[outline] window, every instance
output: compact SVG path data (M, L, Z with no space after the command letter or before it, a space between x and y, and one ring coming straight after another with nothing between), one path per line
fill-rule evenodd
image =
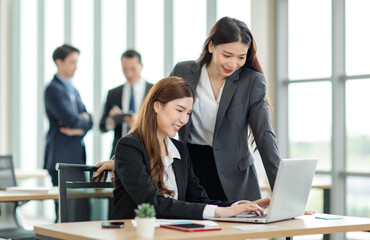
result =
M122 71L121 56L126 49L126 32L127 30L126 15L121 13L126 12L126 0L111 0L109 1L102 1L102 13L102 46L101 44L102 52L102 71L101 94L102 98L100 108L102 112L107 96L109 90L124 83L125 79ZM109 131L101 135L101 160L106 160L110 157L114 135L113 131ZM99 124L100 118L102 116L97 116L98 121L93 124Z
M175 65L177 62L189 60L197 60L200 56L204 42L206 38L206 0L189 0L185 1L181 0L175 0L174 3L174 61Z
M328 170L331 168L331 90L331 84L328 82L320 82L316 83L297 83L289 85L289 143L290 149L289 156L293 158L300 158L315 157L319 159L317 169Z
M38 57L37 44L37 0L23 0L21 3L21 7L20 11L21 17L20 26L21 30L20 37L20 50L21 54L20 63L20 80L19 84L20 90L20 130L21 136L19 140L21 150L19 155L22 160L22 168L29 169L36 169L37 149L37 94L37 61Z
M48 34L45 34L45 57L44 55L45 61L45 77L44 81L46 85L53 77L57 70L55 64L52 59L52 56L55 49L63 44L64 44L64 1L62 0L46 0L45 3L45 32Z
M367 90L370 89L370 79L365 79L363 80L349 80L346 84L346 131L347 139L346 137L347 160L347 170L359 172L370 172L370 124L370 112L366 110L370 101L370 97Z
M250 0L242 0L244 1L236 0L218 0L217 5L217 19L219 19L226 16L230 17L235 18L242 21L247 24L248 27L251 28L251 21L250 14L249 14L251 5Z
M279 91L276 95L286 100L281 108L287 107L288 111L278 114L278 122L288 120L288 128L279 131L289 137L282 145L289 157L309 157L315 154L319 159L318 174L315 178L331 179L334 183L332 189L333 195L337 196L335 209L330 209L334 212L355 216L369 217L370 212L368 187L370 179L370 153L369 149L370 139L370 115L367 110L369 99L367 91L370 87L370 71L368 57L370 53L370 33L361 28L364 22L370 21L370 17L367 12L370 7L370 2L365 0L337 1L323 0L289 0L287 6L285 0L279 0L277 4L278 10L285 14L277 16L279 24L277 31L279 38L277 49L279 56L287 54L287 58L277 62ZM320 196L312 191L308 205L317 211L321 210L318 204ZM347 239L369 239L369 233L346 233Z
M367 0L353 0L349 1L346 1L346 37L345 41L346 45L346 75L355 75L370 74L369 63L368 59L370 54L370 32L365 30L361 26L365 23L370 22L370 15L367 13L370 8L370 2Z
M164 77L164 49L164 5L163 0L152 1L150 0L136 0L136 48L142 56L143 67L142 76L144 78L151 83L155 83Z
M289 6L289 27L289 51L289 79L301 79L326 78L331 76L331 0L292 0L288 2Z
M78 64L78 68L75 73L72 83L79 91L82 101L85 105L87 112L92 113L93 107L93 90L94 86L93 81L93 43L94 39L93 34L93 0L81 0L77 1L71 1L72 5L72 45L80 49L80 55ZM86 149L86 160L87 164L94 164L92 151L93 147L93 140L92 131L89 131L84 138ZM83 18L81 15L83 12Z

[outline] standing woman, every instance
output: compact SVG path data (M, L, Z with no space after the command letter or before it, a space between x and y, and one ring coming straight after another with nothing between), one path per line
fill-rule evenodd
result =
M174 68L171 75L184 78L196 91L194 104L191 119L187 125L180 129L179 136L181 141L187 143L195 174L211 199L225 200L242 199L255 200L261 197L253 158L248 146L248 129L250 128L264 165L270 185L273 188L280 159L275 136L271 123L269 103L266 94L266 82L256 55L256 45L250 31L244 22L224 16L213 27L203 47L202 53L198 61L179 62Z

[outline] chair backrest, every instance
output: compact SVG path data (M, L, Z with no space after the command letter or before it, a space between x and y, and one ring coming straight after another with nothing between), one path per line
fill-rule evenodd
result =
M92 177L98 168L99 167L79 164L72 164L58 163L56 167L58 171L59 185L59 216L60 222L92 221L93 220L105 220L109 219L110 213L113 208L113 192L114 188L113 184L110 180L110 171L108 170L104 171L97 179Z
M14 169L12 155L7 155L5 156L0 156L0 189L6 189L7 187L11 187L16 186L16 181ZM17 228L20 226L17 220L15 212L17 206L17 202L0 202L0 222L1 228Z
M16 180L15 176L13 162L12 157L11 155L7 155L5 156L0 156L0 189L5 189L8 187L16 186Z

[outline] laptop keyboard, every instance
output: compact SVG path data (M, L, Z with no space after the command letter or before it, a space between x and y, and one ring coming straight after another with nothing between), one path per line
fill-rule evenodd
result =
M240 214L234 217L237 218L250 218L263 219L267 217L267 214L260 216L259 216L254 213L244 213Z

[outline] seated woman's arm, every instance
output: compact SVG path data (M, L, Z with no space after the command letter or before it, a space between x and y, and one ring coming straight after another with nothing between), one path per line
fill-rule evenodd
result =
M149 157L136 137L129 136L120 140L117 146L115 158L115 174L116 178L115 182L117 187L117 196L128 199L120 200L124 209L124 203L134 201L136 205L143 203L148 203L153 204L156 210L158 218L176 218L203 219L203 212L209 200L205 193L201 193L204 189L201 187L187 186L188 182L182 180L181 176L176 176L177 184L179 187L179 200L167 197L161 194L153 185L149 173ZM254 203L242 204L226 208L218 208L215 212L215 216L222 217L235 215L245 211L261 211L261 208ZM192 193L194 202L189 202L181 199L181 184L187 188L186 193L190 188L194 188ZM181 161L187 166L189 166L185 159L174 161ZM185 170L183 174L188 174L186 167ZM117 216L125 219L128 216ZM119 205L115 208L119 211ZM200 193L200 197L195 196ZM216 203L219 201L213 202L209 203ZM229 201L228 205L232 204Z

